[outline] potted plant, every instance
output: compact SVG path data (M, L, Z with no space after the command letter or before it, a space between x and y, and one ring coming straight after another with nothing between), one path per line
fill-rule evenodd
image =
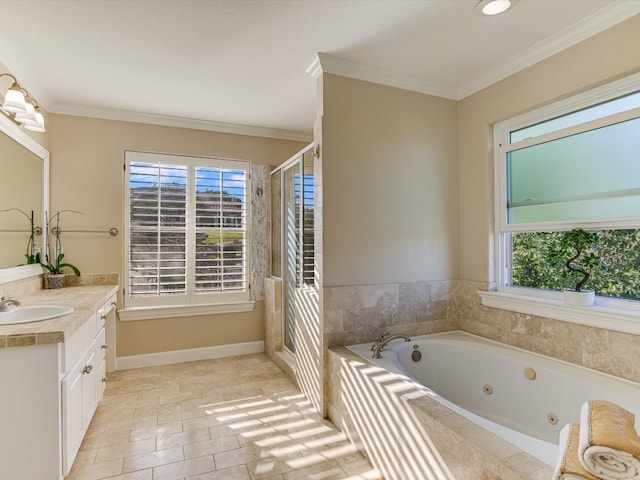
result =
M62 252L58 254L54 263L41 263L42 267L49 271L45 275L45 288L51 289L64 287L65 281L65 275L63 271L64 268L70 268L76 276L80 276L80 272L77 267L71 264L63 262L64 256ZM47 259L48 261L48 254Z
M573 288L564 290L564 300L566 304L581 306L590 306L594 305L595 294L594 290L587 290L583 288L593 273L603 267L598 248L598 234L593 231L587 231L581 228L576 228L570 231L562 232L559 243L559 249L551 251L549 255L551 260L556 263L562 263L563 269L562 276L574 284Z
M49 229L49 223L54 217L56 220L56 226L52 231L55 237L54 261L50 263L49 256L50 249L49 238L47 234L47 242L45 254L45 263L41 263L42 267L48 271L44 274L45 288L53 289L58 288L63 288L65 284L65 275L63 271L64 268L70 268L76 276L80 276L80 272L78 268L69 263L63 262L64 255L60 240L60 228L59 223L60 213L66 211L70 211L76 213L82 213L71 210L64 210L57 213L46 221L47 232Z

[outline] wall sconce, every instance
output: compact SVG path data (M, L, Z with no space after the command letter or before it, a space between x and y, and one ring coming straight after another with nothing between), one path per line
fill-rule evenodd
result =
M37 102L31 97L27 90L21 86L13 75L6 73L1 73L0 78L6 76L11 78L14 82L6 93L0 110L16 123L28 130L36 132L45 132L44 117Z

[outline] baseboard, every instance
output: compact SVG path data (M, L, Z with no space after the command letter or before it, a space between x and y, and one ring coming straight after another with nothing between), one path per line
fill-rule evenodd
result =
M116 357L116 370L123 370L144 367L164 365L184 362L251 354L264 352L264 341L249 342L232 344L200 348L193 349L162 352L121 357Z

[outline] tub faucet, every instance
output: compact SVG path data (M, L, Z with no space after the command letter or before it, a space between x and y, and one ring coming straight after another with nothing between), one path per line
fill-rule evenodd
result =
M4 296L0 298L0 312L5 312L9 310L8 307L10 305L19 306L20 302L10 297L4 297Z
M403 335L397 334L385 336L389 334L383 334L377 337L371 348L373 353L372 357L375 359L381 358L381 352L386 344L387 345L390 341L401 338L405 340L406 343L411 341L410 337Z

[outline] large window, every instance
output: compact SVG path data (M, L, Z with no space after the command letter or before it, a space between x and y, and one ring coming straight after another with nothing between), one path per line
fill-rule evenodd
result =
M497 198L496 202L497 278L499 290L538 295L540 291L555 291L567 287L558 271L563 267L549 263L546 251L558 244L559 232L579 227L597 232L601 257L605 267L598 271L589 285L600 297L600 305L608 304L607 298L639 300L640 296L640 76L635 76L502 123L495 126L495 159Z
M249 298L248 274L247 225L248 210L247 199L249 162L135 152L126 152L127 221L126 264L127 277L125 295L126 307L147 306L207 304L245 301Z

